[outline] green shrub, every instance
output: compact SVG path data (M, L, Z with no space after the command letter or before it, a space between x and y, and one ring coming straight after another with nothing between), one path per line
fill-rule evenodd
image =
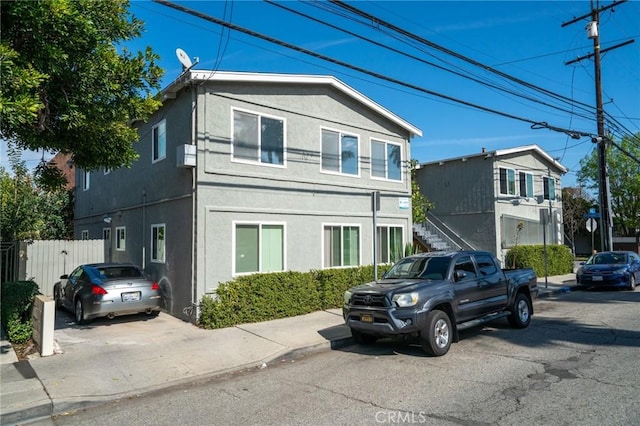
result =
M264 321L309 313L321 309L320 298L312 275L308 273L292 272L260 274L239 277L232 281L220 284L216 291L216 297L205 296L201 302L200 325L205 328L221 328L243 323Z
M373 280L373 266L362 266L354 268L316 270L305 273L299 272L287 272L260 274L239 277L234 280L220 284L213 295L206 295L201 299L199 325L207 329L229 327L239 324L266 321L279 318L291 317L325 309L342 307L343 301L343 293L350 287ZM388 269L389 265L378 266L379 277Z
M27 342L31 338L33 330L32 326L31 321L27 322L22 322L15 319L10 319L6 326L7 332L7 337L10 342L18 344Z
M505 263L506 267L511 268L533 268L538 276L545 276L545 258L543 245L522 245L509 250L506 256ZM547 275L561 275L573 272L573 256L569 248L563 245L547 245Z
M32 334L31 313L34 298L39 292L38 285L32 281L14 281L2 283L1 290L1 301L0 306L2 323L5 328L9 340L13 343L23 343L29 340Z

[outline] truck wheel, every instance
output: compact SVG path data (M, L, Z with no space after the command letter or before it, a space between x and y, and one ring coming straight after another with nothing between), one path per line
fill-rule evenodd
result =
M448 315L444 312L440 310L429 311L426 321L426 325L421 332L420 337L422 349L428 354L432 356L441 356L446 354L450 348L452 335L451 321Z
M351 333L354 341L359 344L362 344L367 345L375 343L377 341L377 337L372 335L366 334L353 329L351 329Z
M529 324L531 320L531 316L532 308L530 298L526 294L522 293L517 293L514 304L514 308L510 315L508 319L510 325L515 328L526 328Z

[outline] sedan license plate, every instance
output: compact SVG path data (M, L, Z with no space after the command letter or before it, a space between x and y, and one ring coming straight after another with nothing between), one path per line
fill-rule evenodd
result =
M603 277L601 276L593 276L592 279L592 281L603 281Z
M122 293L122 301L125 302L132 302L139 301L141 296L140 292L124 292L126 293Z
M361 316L360 318L362 322L371 323L375 322L372 314L361 314Z

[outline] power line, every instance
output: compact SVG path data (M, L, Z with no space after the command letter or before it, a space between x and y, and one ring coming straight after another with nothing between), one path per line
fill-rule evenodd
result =
M315 22L322 24L331 28L375 45L382 48L433 67L446 72L477 83L530 101L536 103L574 115L574 112L548 103L536 98L519 93L515 91L471 76L451 69L416 56L384 44L346 29L311 16L271 0L263 0L267 3ZM575 114L586 119L591 119L591 116Z
M545 123L504 112L447 95L419 86L401 81L397 79L333 58L318 53L248 29L219 19L180 5L172 3L166 0L152 0L155 2L163 5L200 18L208 21L249 35L314 57L323 60L387 81L424 93L456 103L505 117L528 123L539 128L546 128L567 133L573 136L578 135L591 135L588 133L569 130L549 125Z
M593 110L593 106L585 103L579 102L525 81L498 70L492 67L458 53L394 25L380 18L363 11L353 6L345 4L342 0L328 0L333 4L351 12L366 19L373 24L383 26L427 46L452 56L458 59L500 76L504 78L552 97L569 102L572 104L578 104Z

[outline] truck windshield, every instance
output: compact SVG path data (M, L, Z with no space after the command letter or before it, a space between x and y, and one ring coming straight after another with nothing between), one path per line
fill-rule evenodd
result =
M446 277L450 262L450 258L440 257L409 257L401 260L392 267L383 277L385 279L397 279L401 278L418 279L426 279L441 280Z

